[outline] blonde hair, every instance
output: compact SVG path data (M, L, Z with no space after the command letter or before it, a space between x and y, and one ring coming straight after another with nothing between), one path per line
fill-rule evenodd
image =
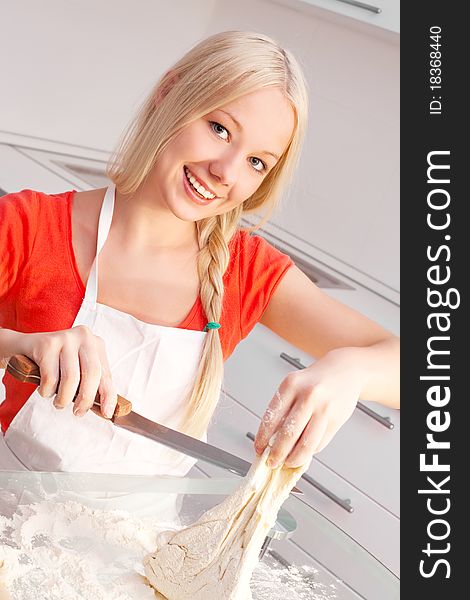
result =
M223 279L230 257L228 244L237 230L243 212L255 212L262 208L267 209L263 218L251 231L259 227L269 218L279 199L281 192L290 180L298 159L307 121L308 101L306 86L300 67L294 57L267 36L253 32L227 31L212 36L202 41L182 57L160 80L152 91L126 133L108 166L107 174L122 194L132 194L138 189L152 169L161 153L181 129L197 119L247 94L269 86L279 88L291 104L295 114L294 130L287 148L275 166L266 176L257 190L241 205L229 212L202 220L197 223L199 240L198 271L200 282L200 297L207 321L220 321L224 290ZM193 436L201 437L207 429L219 397L223 374L223 357L218 330L209 330L203 345L200 364L194 385L180 429Z

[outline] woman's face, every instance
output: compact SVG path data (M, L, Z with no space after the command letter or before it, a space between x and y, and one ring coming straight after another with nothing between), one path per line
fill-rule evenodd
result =
M294 112L290 104L278 88L270 87L246 95L215 110L185 127L172 141L161 155L148 181L154 194L179 218L185 221L194 221L230 211L252 195L286 149L294 129Z

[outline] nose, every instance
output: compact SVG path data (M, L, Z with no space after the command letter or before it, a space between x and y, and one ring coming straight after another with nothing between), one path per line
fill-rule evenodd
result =
M217 180L219 184L229 187L233 186L237 180L240 167L240 157L234 152L225 152L224 154L214 159L210 162L209 169L212 176Z

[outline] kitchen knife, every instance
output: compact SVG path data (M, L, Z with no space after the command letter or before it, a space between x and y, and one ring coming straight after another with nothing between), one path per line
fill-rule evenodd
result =
M132 405L130 401L118 395L118 400L114 414L110 420L117 426L138 434L192 457L225 469L238 475L245 476L251 466L249 462L217 447L150 420L132 411ZM10 358L6 368L9 373L18 380L36 385L40 385L40 372L37 364L25 356L17 355ZM94 405L90 408L94 413L103 418L100 407L99 394L97 393ZM292 493L303 494L300 489L294 486Z

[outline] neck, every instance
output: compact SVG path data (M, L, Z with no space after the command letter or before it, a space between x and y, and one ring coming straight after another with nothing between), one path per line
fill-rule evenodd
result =
M183 250L198 247L198 240L196 223L184 221L175 216L168 208L164 206L143 186L136 193L127 195L122 194L116 190L113 224L123 246L137 250L159 250L166 249L171 251Z

